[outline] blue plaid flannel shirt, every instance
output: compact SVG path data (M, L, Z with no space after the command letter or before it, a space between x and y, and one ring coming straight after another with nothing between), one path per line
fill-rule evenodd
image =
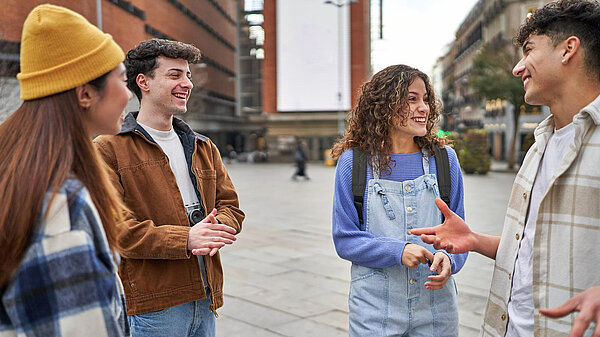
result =
M86 188L77 179L68 179L62 186L49 207L50 193L47 193L32 238L21 263L6 286L0 290L2 304L0 308L0 337L11 336L123 336L129 335L122 287L117 272L117 266L110 249L97 211ZM49 206L48 216L42 218Z

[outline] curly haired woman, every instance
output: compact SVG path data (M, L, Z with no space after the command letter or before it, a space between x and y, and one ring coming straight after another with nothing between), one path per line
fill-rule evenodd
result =
M463 267L467 254L455 255L433 249L431 245L424 244L419 237L408 234L409 229L440 223L441 215L434 202L439 193L437 183L434 147L444 145L444 140L435 137L434 128L439 116L439 105L427 75L417 69L404 65L393 65L379 72L362 87L362 93L350 114L345 135L333 148L333 157L339 158L336 173L333 209L333 237L338 256L352 262L349 301L350 336L458 336L458 318L455 282L451 276ZM352 186L353 149L361 149L367 156L366 182L361 222L354 204ZM455 152L446 145L449 158L451 179L450 208L464 218L462 174Z

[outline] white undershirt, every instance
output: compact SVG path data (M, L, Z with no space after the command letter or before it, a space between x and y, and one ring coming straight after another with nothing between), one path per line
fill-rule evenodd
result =
M566 153L574 138L574 126L572 123L556 131L550 136L536 175L531 194L531 199L525 229L516 261L510 300L508 304L508 314L509 320L506 335L508 337L522 337L533 336L534 324L534 310L532 288L532 261L534 237L537 217L541 200L548 189L550 181L557 167Z
M173 128L168 131L161 131L147 126L138 122L138 124L144 128L161 148L168 158L170 167L175 177L181 195L187 210L194 205L199 205L199 201L190 177L188 166L182 143Z

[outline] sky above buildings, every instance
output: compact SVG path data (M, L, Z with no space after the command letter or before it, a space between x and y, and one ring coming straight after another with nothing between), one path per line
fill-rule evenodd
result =
M379 39L379 0L372 0L372 61L374 73L390 65L397 64L406 64L417 68L431 75L432 68L437 58L443 55L446 46L453 41L457 30L472 8L478 0L383 0L383 39Z

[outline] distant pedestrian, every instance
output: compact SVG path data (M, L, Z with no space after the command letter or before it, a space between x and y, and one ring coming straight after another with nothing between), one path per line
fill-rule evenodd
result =
M455 215L438 201L447 219L443 224L432 228L417 229L412 233L422 235L422 240L453 252L474 251L495 260L495 268L480 336L504 336L517 337L540 336L600 336L600 270L596 264L600 259L600 163L600 3L596 1L578 0L562 0L550 3L532 13L521 27L515 40L522 47L523 57L513 68L513 75L522 79L525 91L525 102L534 105L548 105L552 114L535 129L535 143L531 146L515 179L501 237L471 231L464 221Z
M30 12L23 25L18 79L22 104L0 127L0 190L2 194L0 205L0 336L123 336L128 334L122 287L117 275L115 227L122 219L124 208L105 171L105 166L92 146L92 138L100 134L116 134L120 129L122 111L132 96L125 83L124 53L108 34L104 34L79 14L60 6L40 5Z
M295 153L294 158L295 160L296 170L291 179L295 180L299 177L303 177L306 181L310 179L306 173L306 164L307 158L306 149L307 143L303 140L299 143Z
M236 161L237 159L237 153L234 148L231 144L227 144L226 148L225 159L226 157L226 162L229 164Z
M339 159L336 171L333 207L333 238L338 256L352 262L349 298L349 336L458 336L458 314L455 282L451 275L459 271L465 263L466 254L454 255L425 244L415 237L408 235L409 229L437 224L442 220L433 200L439 195L436 162L433 154L444 142L435 136L434 128L439 117L439 105L427 75L416 69L401 64L387 68L374 75L372 79L364 84L357 105L352 109L344 137L333 146L332 156ZM449 197L450 208L464 217L462 174L455 152L450 147L445 146L449 163L450 188ZM353 171L354 159L359 152L366 154L364 174L365 186L359 186L365 196L357 200L353 191L353 174L358 175L361 170Z

